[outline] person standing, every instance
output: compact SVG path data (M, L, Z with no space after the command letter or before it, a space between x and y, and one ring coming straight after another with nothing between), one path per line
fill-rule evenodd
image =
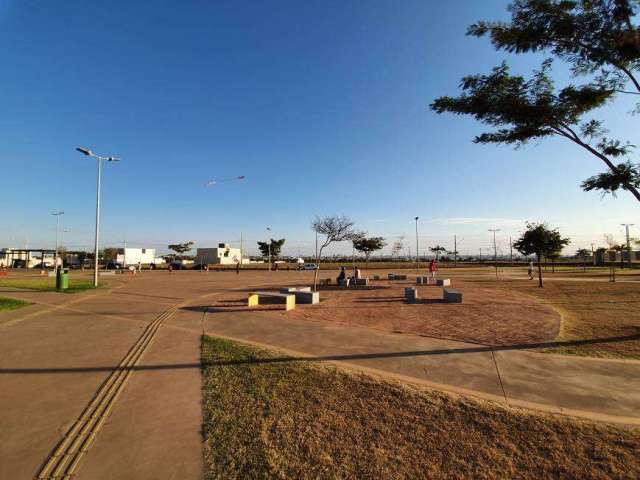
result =
M533 273L534 267L533 262L534 261L530 260L528 266L528 272L529 280L533 280L534 278Z
M236 274L239 275L240 269L240 261L237 260L236 263Z
M436 263L434 259L432 259L429 265L429 271L433 280L435 280L436 276L437 267Z

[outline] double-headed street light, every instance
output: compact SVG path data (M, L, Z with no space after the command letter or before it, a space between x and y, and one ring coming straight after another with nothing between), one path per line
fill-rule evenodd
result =
M64 213L64 211L55 212L50 215L56 216L56 240L55 245L54 266L54 270L57 270L58 266L58 253L59 245L58 240L59 236L60 218ZM44 254L42 260L42 269L44 269Z
M85 155L96 159L97 163L97 180L96 203L95 241L94 248L94 287L98 287L98 279L99 261L98 257L99 239L100 200L101 175L102 161L113 162L119 161L121 159L111 156L102 156L94 154L91 150L81 147L77 147L76 150Z
M419 218L417 215L415 218L416 239L416 273L419 273L419 251L418 222Z

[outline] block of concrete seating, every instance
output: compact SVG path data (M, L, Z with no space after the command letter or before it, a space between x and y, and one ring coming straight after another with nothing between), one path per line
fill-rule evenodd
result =
M435 283L439 286L450 286L451 284L451 283L450 279L438 279Z
M396 274L392 280L407 280L407 276L405 275L398 275Z
M422 285L426 284L426 280L425 282L426 277L419 276L417 277L416 278L416 284L418 285Z
M367 286L369 285L369 281L368 277L364 277L366 278L351 278L350 281L351 281L350 285L353 286Z
M444 288L443 291L443 298L445 302L450 303L462 303L462 293L454 289L450 288Z
M380 280L380 279L379 275L374 275L373 278L373 280Z
M395 278L395 274L393 273L389 273L388 276L388 280L394 280Z
M405 299L410 302L415 302L419 297L417 289L414 287L408 287L404 289L405 293Z
M275 298L284 300L285 308L286 311L292 310L295 308L296 300L296 296L293 294L289 294L269 292L250 292L248 296L248 306L250 307L259 306L259 298Z
M344 279L342 279L338 281L338 286L343 287L349 287L350 283L350 279L348 278Z
M302 292L300 291L307 292L311 292L311 287L283 287L281 288L280 289L280 293L289 293Z
M304 290L299 290L294 293L297 303L304 304L318 304L320 300L319 297L319 292L315 292Z

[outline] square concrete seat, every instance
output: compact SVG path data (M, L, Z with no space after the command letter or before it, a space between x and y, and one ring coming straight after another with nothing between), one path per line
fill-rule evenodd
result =
M395 277L396 275L392 273L389 273L388 276L388 280L395 280Z
M417 289L414 287L408 287L404 289L405 295L405 299L410 302L415 302L419 297Z
M373 278L373 280L380 280L380 279L379 275L374 275Z
M454 289L450 288L444 288L443 291L443 298L445 302L450 303L462 303L462 293Z
M450 286L451 284L451 283L450 279L438 279L435 283L439 286Z
M405 275L399 275L395 274L393 280L406 280L407 278L407 276Z
M364 278L351 278L351 286L367 286L369 285L369 281L368 277Z
M319 292L315 292L303 290L299 290L294 293L297 303L304 304L318 304L320 300L319 297Z
M274 298L284 300L285 308L286 311L292 310L295 308L296 300L296 296L293 294L289 294L269 292L250 292L248 296L248 306L251 307L258 306L259 304L260 298Z
M337 281L339 282L338 283L338 286L343 287L349 287L350 283L350 279L348 278Z

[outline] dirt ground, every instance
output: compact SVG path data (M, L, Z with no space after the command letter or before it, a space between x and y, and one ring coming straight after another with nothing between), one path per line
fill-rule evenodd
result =
M440 338L494 345L526 344L553 341L558 334L560 329L560 316L554 309L535 298L515 292L503 291L471 285L460 280L454 283L464 294L463 304L445 304L442 299L442 288L433 286L417 286L420 298L418 303L407 303L404 298L404 288L415 284L410 281L372 281L370 286L353 289L342 289L335 287L320 288L321 303L317 305L298 305L293 312L284 312L277 306L260 307L264 314L290 317L308 320L318 320L365 327L398 333L410 333ZM256 311L246 308L246 294L228 294L213 306L215 311Z

